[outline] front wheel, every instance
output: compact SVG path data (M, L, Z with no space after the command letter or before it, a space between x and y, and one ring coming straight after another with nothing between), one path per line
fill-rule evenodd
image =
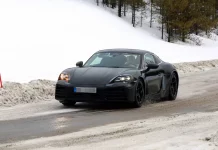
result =
M135 97L135 99L133 103L133 107L139 108L140 107L141 107L145 99L145 89L141 80L138 80L137 84L136 82L135 93L134 99Z

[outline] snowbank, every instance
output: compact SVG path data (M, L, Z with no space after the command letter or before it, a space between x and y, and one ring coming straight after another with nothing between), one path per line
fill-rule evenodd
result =
M55 85L56 81L44 80L36 80L28 83L24 83L4 82L3 84L4 88L0 90L0 106L14 106L19 104L32 103L54 99ZM213 60L209 61L204 61L185 63L180 63L174 64L178 70L180 76L184 75L182 74L193 73L218 68L218 60Z
M57 0L1 0L0 3L0 56L0 72L4 81L21 82L27 82L38 79L56 80L60 72L64 69L70 67L75 66L76 62L81 60L85 61L97 50L109 48L132 48L148 50L154 52L164 60L172 63L187 62L216 59L218 58L218 53L217 49L218 45L217 41L208 40L206 45L200 47L175 44L165 42L150 33L155 29L150 30L138 29L133 28L129 23L110 13L84 0L67 0L63 1Z
M192 73L197 72L204 71L212 69L218 68L218 59L215 60L205 61L190 62L178 63L176 63L174 64L180 74L188 73Z
M9 82L4 82L4 88L2 89L0 89L0 106L14 106L19 104L34 103L42 101L46 101L54 98L55 82L46 80L35 80L37 81L32 81L28 83L22 83L24 84L19 83Z

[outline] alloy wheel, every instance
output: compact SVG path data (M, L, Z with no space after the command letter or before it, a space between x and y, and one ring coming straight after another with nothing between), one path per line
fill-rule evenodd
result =
M176 97L178 90L177 79L175 75L176 74L174 74L171 81L170 87L170 91L172 95L172 97Z

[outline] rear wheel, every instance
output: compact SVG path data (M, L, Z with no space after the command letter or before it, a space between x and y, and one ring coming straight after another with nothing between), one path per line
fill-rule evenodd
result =
M170 83L169 90L168 100L175 100L177 96L178 90L178 83L177 78L175 73L173 73L171 79Z
M141 107L145 99L145 92L143 84L141 80L138 80L137 84L136 82L135 93L135 98L134 96L135 99L133 104L133 108L134 107L138 108Z
M69 107L69 106L73 106L77 103L75 102L61 102L64 106Z

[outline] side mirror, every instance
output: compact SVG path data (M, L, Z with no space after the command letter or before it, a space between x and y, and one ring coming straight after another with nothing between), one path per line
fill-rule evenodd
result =
M146 73L147 72L151 69L156 69L160 66L156 64L149 64L145 66L147 67L147 68L143 70L142 69L142 73Z
M157 69L159 66L160 65L154 64L149 64L147 65L148 69Z
M83 61L80 61L76 63L76 66L81 67L83 66Z

